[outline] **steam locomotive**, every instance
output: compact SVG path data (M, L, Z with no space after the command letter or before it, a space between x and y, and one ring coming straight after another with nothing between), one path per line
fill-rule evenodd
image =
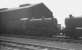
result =
M56 18L53 18L53 14L52 13L43 3L41 3L33 5L29 4L25 5L21 5L17 8L12 8L8 9L10 8L5 8L1 10L0 11L0 34L3 35L7 34L10 35L23 35L38 36L47 36L52 37L50 36L55 35L60 32L60 28L59 30L57 26L57 22Z
M82 36L82 17L75 17L71 15L69 15L69 18L66 18L65 21L66 28L63 30L63 34L64 32L66 36L68 36L73 39L80 39Z

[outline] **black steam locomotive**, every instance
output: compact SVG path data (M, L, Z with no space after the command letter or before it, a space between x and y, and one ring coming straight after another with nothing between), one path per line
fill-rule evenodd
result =
M26 4L28 5L20 5L20 7L11 9L7 9L7 8L0 10L0 34L3 35L7 34L10 35L24 35L39 36L50 36L55 35L60 32L60 28L59 30L57 26L57 21L54 17L53 19L53 15L52 12L42 3L38 3L40 4L30 5Z
M63 33L65 33L65 35L70 37L71 38L76 39L80 39L82 36L82 17L75 17L71 15L70 16L69 14L70 18L66 18L65 21L66 28L63 30Z

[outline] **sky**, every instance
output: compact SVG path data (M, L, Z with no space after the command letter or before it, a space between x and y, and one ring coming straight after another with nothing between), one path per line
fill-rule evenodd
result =
M61 24L63 25L61 26L65 26L64 23L64 19L68 17L69 14L71 14L76 17L78 16L82 16L82 5L81 7L82 3L82 0L0 0L0 8L7 8L5 7L10 8L18 7L20 4L31 3L33 4L43 2L53 13L54 18L57 18L58 19L58 23Z

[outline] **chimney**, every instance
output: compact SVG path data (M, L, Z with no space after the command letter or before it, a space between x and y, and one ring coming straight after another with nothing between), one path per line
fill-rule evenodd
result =
M73 18L73 15L71 14L68 16L71 18Z

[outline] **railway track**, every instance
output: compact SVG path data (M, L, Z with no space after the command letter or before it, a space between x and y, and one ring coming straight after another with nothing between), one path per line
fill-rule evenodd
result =
M45 38L43 39L43 38L33 38L33 37L31 38L31 37L28 37L28 38L15 38L15 37L7 37L5 36L4 38L3 36L0 36L0 46L1 48L4 48L4 47L9 49L9 48L12 49L13 48L14 50L18 49L18 50L21 50L22 49L22 50L82 50L82 45L80 43L79 44L77 43L77 44L74 44L74 43L64 43L64 42L61 42L61 40L59 41L59 40L56 40L55 42L54 38L53 39L49 38L47 39ZM14 48L15 48L15 49ZM2 50L3 50L3 49ZM6 49L5 50L6 50Z
M82 39L80 40L76 40L67 38L61 37L53 37L51 38L47 37L43 37L31 36L19 35L13 35L15 36L9 35L11 36L7 35L3 35L3 36L12 37L22 38L27 39L33 39L40 40L53 41L57 41L70 43L77 43L82 44Z
M1 50L68 50L66 49L54 48L53 47L43 46L32 44L26 44L14 42L8 41L0 40L0 46Z

